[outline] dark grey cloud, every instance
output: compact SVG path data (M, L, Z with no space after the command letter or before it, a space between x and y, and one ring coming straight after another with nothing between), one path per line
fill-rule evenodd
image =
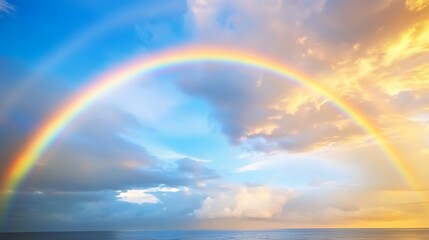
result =
M194 181L217 177L214 172L204 168L201 164L190 159L186 160L180 160L173 166L165 167L161 160L147 152L145 148L124 139L122 135L137 129L140 125L134 116L119 109L110 103L102 101L94 104L71 124L54 142L41 157L23 184L24 189L33 190L43 189L77 191L113 189L117 190L132 187L149 187L161 184L178 186L185 185L192 185ZM3 113L0 125L1 159L2 165L6 166L21 149L30 135L46 118L52 112L58 108L70 91L56 79L52 79L47 76L43 82L31 89L28 95L31 101L27 98L16 102L16 105L7 112ZM26 71L22 68L5 61L1 68L10 70L2 72L2 79L8 79L0 82L4 86L1 91L7 96L19 83ZM199 172L192 172L192 166Z
M195 183L200 181L219 177L215 171L204 167L202 163L189 159L180 159L174 164L164 164L162 160L148 153L143 146L137 145L122 138L121 134L138 129L139 125L133 116L109 105L103 106L102 104L94 107L73 127L59 139L39 161L27 178L23 188L33 190L44 189L68 191L86 191L111 189L118 190L133 188L145 188L157 186L161 184L169 186L191 186Z
M295 96L293 89L297 89L297 85L286 79L258 70L250 71L234 67L223 65L205 65L195 67L190 74L186 73L177 83L179 89L190 95L202 98L214 108L210 117L218 126L220 131L227 136L232 144L241 144L250 150L269 152L277 150L301 151L339 141L347 136L351 136L363 134L359 126L353 123L346 114L329 102L321 103L325 100L321 97L314 102L303 103L292 113L280 108L291 96L292 101ZM269 132L258 130L267 126L274 126ZM372 104L366 108L370 111L377 111Z
M118 201L116 197L117 192L111 191L69 192L57 192L53 191L47 192L25 192L19 191L14 198L14 203L11 207L6 222L2 230L13 231L50 231L54 226L56 231L109 230L127 230L158 229L189 226L193 221L192 217L188 215L195 207L202 198L198 195L187 195L183 192L179 192L156 195L163 202L159 204L132 204Z
M201 163L191 159L181 159L167 166L162 165L162 160L150 155L139 146L133 146L126 142L118 141L105 146L103 143L93 143L97 149L95 154L90 153L95 149L85 150L90 147L88 145L80 147L82 143L72 146L68 144L60 149L54 151L49 160L43 160L31 172L24 183L23 188L27 190L84 191L117 190L122 190L134 188L146 188L153 187L163 184L171 187L188 186L192 187L198 182L220 177L214 170L206 168ZM106 149L111 148L115 149L111 155L105 152L98 153L99 146L104 146Z
M190 95L202 98L211 104L214 110L210 117L219 123L220 130L228 136L230 142L237 144L246 131L254 125L264 121L269 116L276 115L278 111L265 107L269 104L282 98L286 93L281 90L285 83L281 80L264 82L260 87L257 87L258 81L256 75L263 74L263 71L253 71L249 74L234 67L220 64L221 65L200 65L184 74L184 77L177 82L178 88ZM264 95L268 90L271 94L271 98L266 98Z
M214 170L206 168L203 163L189 158L185 159L169 160L168 164L150 153L144 147L126 140L123 135L139 128L140 124L133 115L122 111L109 102L101 101L96 103L80 116L61 134L41 157L18 189L15 189L8 215L2 230L13 231L26 231L60 229L64 230L166 228L188 223L182 219L192 218L186 215L192 211L199 197L191 197L183 192L153 193L162 203L153 205L137 205L117 201L117 190L142 189L161 186L194 188L199 182L221 177ZM29 90L27 99L20 99L0 117L0 152L1 172L5 171L7 166L21 149L31 134L52 111L58 108L64 99L72 90L52 77L46 76L43 81ZM1 71L0 90L0 98L12 92L20 84L20 80L29 72L24 68L6 61L0 66L8 71ZM177 207L176 198L185 198L183 205Z
M212 169L206 168L202 162L198 161L188 158L184 158L177 160L177 170L186 174L193 178L199 179L197 178L207 179L216 178L220 177L218 173L216 171Z

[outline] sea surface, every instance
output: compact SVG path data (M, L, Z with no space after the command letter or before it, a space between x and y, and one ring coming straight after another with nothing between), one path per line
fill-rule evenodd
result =
M0 240L168 240L224 240L228 239L235 240L312 240L429 240L429 229L287 229L285 230L249 231L128 231L94 232L32 232L22 233L0 233Z

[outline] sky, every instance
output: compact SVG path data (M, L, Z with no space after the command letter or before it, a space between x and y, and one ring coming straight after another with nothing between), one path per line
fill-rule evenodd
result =
M371 125L372 132L329 97L301 83L262 68L219 62L198 61L166 67L138 77L95 100L66 126L40 156L16 188L2 188L0 196L5 199L0 223L0 231L138 230L161 229L245 229L392 227L429 227L429 0L409 0L317 0L313 1L277 0L192 0L184 1L46 0L42 1L0 0L0 179L4 184L8 172L35 132L73 96L79 95L98 76L125 64L137 56L149 57L182 47L212 46L249 52L278 62L325 88L350 106Z

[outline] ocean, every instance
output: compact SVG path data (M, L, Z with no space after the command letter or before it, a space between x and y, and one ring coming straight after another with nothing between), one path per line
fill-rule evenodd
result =
M287 229L283 230L245 231L127 231L83 232L36 232L14 233L0 233L0 240L168 240L225 240L229 239L234 240L429 240L429 229Z

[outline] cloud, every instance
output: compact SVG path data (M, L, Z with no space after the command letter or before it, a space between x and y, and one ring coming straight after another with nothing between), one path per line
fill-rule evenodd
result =
M90 109L81 115L56 139L54 144L43 154L27 177L22 187L26 190L31 191L43 190L62 191L120 190L138 188L149 188L164 184L171 187L193 185L203 181L219 177L216 171L206 168L202 162L198 162L190 158L185 159L177 158L170 160L171 165L165 166L163 161L149 152L142 146L127 140L123 136L141 127L140 123L136 116L126 112L119 108L110 100L95 102ZM20 99L13 108L3 114L0 123L0 150L2 171L6 170L8 165L14 158L22 146L22 142L28 141L29 134L62 102L57 100L69 95L70 90L58 80L49 76L44 76L44 81L33 87L28 94L32 99ZM0 81L0 90L1 96L7 96L6 92L13 95L13 91L28 70L10 61L4 60L4 70L1 74L3 79L16 79L16 81Z
M151 194L147 193L147 191L145 190L139 190L135 189L133 190L121 191L117 196L118 200L120 201L137 204L141 204L148 203L155 204L160 203L160 200L155 196Z
M200 176L212 178L218 178L219 176L217 172L212 169L209 169L205 167L203 162L194 160L190 158L182 158L177 161L178 166L177 169L182 172L190 174L194 176Z
M411 110L421 113L426 103L427 81L426 63L427 57L427 18L428 8L423 8L419 11L410 11L406 6L424 3L417 1L405 3L398 1L322 1L312 2L278 1L274 3L239 1L230 2L221 0L212 2L188 1L189 11L186 17L189 29L196 42L219 44L260 53L279 60L293 69L306 73L312 80L329 87L362 114L391 141L395 141L390 133L397 126L383 120L394 110L405 113ZM200 64L176 83L183 92L206 100L213 108L212 119L217 123L220 131L227 136L231 143L243 146L248 150L272 153L278 151L307 152L334 146L352 148L366 144L371 137L360 128L359 124L318 94L293 83L259 70L234 68L219 64ZM398 94L406 91L410 99L400 100ZM405 103L416 107L401 107Z
M260 161L262 162L257 162L249 164L240 167L235 171L239 173L245 172L254 171L255 171L260 169L270 164L265 161L264 162Z
M30 134L46 115L55 109L58 103L58 99L62 99L69 94L70 90L65 87L58 78L46 75L43 76L44 81L37 86L31 89L26 97L17 99L13 107L6 111L2 111L4 106L0 104L0 133L0 157L1 173L7 169L6 167L9 163L16 155L22 146L22 143L26 141ZM30 74L30 70L18 62L7 58L2 58L0 61L0 103L7 103L8 98L16 94L15 90L21 86L23 78ZM46 89L55 89L55 91L49 91ZM7 174L1 174L2 177Z
M173 108L187 108L162 85L159 89L137 88L125 93L138 97L123 98L117 107L114 99L97 103L62 134L42 157L16 194L8 229L51 230L54 225L70 230L82 229L179 228L195 222L219 227L327 227L421 226L427 224L422 206L427 204L414 189L410 188L374 140L343 112L322 96L295 83L261 70L206 63L171 69L170 75L179 89L190 96L205 100L211 112L210 123L228 138L231 144L240 146L244 152L260 154L265 157L251 159L226 177L238 181L252 180L285 184L292 178L298 187L292 192L286 188L258 185L221 184L221 174L207 166L205 162L167 148L162 156L126 137L142 129L142 123L151 123L156 132L161 128L175 135L174 142L169 139L167 146L177 144L177 137L194 132L201 134L205 121L189 121L188 115L183 118L169 115ZM181 39L186 35L192 43L213 43L255 52L277 59L291 68L304 73L315 82L326 85L368 119L398 152L403 154L415 177L420 177L424 192L429 183L429 175L425 173L429 149L429 127L427 119L415 121L429 114L428 31L428 9L426 1L246 1L198 1L189 0L189 10L184 19L187 33L179 26L154 19L133 26L144 48L160 48L175 42L176 29ZM71 90L59 79L42 75L43 81L0 117L0 171L4 171L29 135ZM0 60L0 101L11 93L25 71L6 60ZM305 161L309 153L322 156L330 161ZM223 158L209 164L223 168ZM144 110L139 101L154 103ZM304 152L302 159L291 159L283 156L297 156ZM165 119L179 123L168 128ZM188 127L180 125L186 120Z
M1 11L8 13L9 13L15 10L14 6L9 3L5 0L0 0L0 12L3 12Z
M203 163L190 159L171 160L169 165L164 166L164 162L154 157L149 155L142 147L133 145L125 141L118 139L110 143L94 142L94 148L89 148L87 144L84 146L76 143L72 144L68 143L64 146L53 151L48 158L42 159L29 175L28 179L24 185L25 189L46 189L69 191L116 190L120 190L134 188L148 188L164 184L171 187L184 186L192 186L211 179L219 178L219 174L215 171L204 167ZM118 149L111 152L107 151L103 151L99 152L98 146L116 146L111 149ZM79 178L76 177L76 173L79 173Z
M185 76L178 82L179 88L191 95L201 97L214 107L212 118L218 122L220 130L228 137L231 143L238 144L243 144L255 150L268 152L277 150L304 151L347 139L351 135L362 135L361 131L340 112L318 95L302 88L293 83L259 70L229 68L224 65L203 65ZM254 2L250 4L242 2L231 3L224 1L220 1L203 4L196 1L190 1L190 12L188 16L195 37L198 41L219 43L260 52L261 54L277 58L298 69L313 70L316 82L317 71L331 64L316 57L302 57L303 52L308 50L302 48L304 43L313 44L313 40L297 41L308 38L302 36L300 30L305 30L302 25L295 22L289 22L285 15L290 16L298 22L306 20L313 14L320 14L325 8L325 2L310 3L288 2L280 2L273 7L265 4ZM270 36L270 45L262 41L261 36Z
M424 213L421 212L424 206L424 202L414 202L418 193L406 191L378 191L374 195L374 191L363 186L325 180L317 184L312 184L302 188L296 188L292 190L267 186L223 186L216 190L212 189L202 201L200 208L194 211L193 215L199 219L201 227L212 228L226 228L230 229L251 227L258 228L328 227L342 226L351 227L358 225L366 227L383 226L414 226L423 226Z
M419 197L419 192L395 190L388 191L372 189L353 181L349 183L325 180L317 183L309 183L309 185L291 190L283 188L277 188L266 186L219 185L219 189L211 189L203 200L199 209L195 210L193 214L199 221L198 226L203 228L224 229L244 229L253 228L257 229L268 228L281 228L336 227L340 226L347 227L372 227L381 226L385 227L416 226L425 226L425 210L427 202L416 201ZM268 199L270 194L278 198L267 201L275 205L266 204L264 199Z
M395 62L407 59L411 57L417 57L429 51L429 44L427 43L429 38L429 21L422 21L416 23L409 28L404 30L401 34L397 40L390 43L385 46L383 55L382 60L382 64L388 66Z
M373 189L366 189L361 186L355 186L333 185L330 184L306 189L300 189L296 190L296 197L290 199L281 218L285 222L290 222L296 227L333 227L339 225L353 227L351 226L370 227L380 226L389 227L420 226L424 225L424 215L419 211L424 211L425 205L423 202L416 202L412 200L417 198L416 192L404 191L379 191L374 194Z
M166 193L177 192L181 190L178 188L176 188L161 186L159 187L152 188L146 189L134 189L123 191L119 191L118 195L116 196L118 199L120 201L137 204L141 204L148 203L154 204L161 203L161 201L154 195L151 193Z
M417 12L422 10L428 6L429 5L429 1L425 0L406 0L405 4L406 4L407 9L411 11L415 11Z
M154 155L143 147L129 141L122 136L140 127L140 123L134 115L123 111L109 101L100 101L92 105L91 109L79 116L55 141L38 161L18 189L14 189L14 200L11 207L5 229L19 231L52 230L53 228L66 230L93 229L129 229L170 227L188 224L187 214L193 210L200 199L195 195L178 191L179 188L190 189L204 182L219 178L219 174L214 170L207 168L203 162L181 156L165 161ZM28 99L22 99L0 117L0 156L1 171L5 171L31 133L49 113L58 107L59 100L69 95L70 90L57 79L45 75L44 80L29 90ZM1 71L0 93L12 93L22 76L26 73L26 69L15 65L8 60L2 65L6 71ZM163 204L130 204L124 201L141 203L148 202ZM184 199L182 205L176 206L177 198ZM5 81L11 79L17 81Z
M202 203L200 208L194 211L194 215L198 218L204 219L227 218L245 218L268 219L273 218L283 212L283 208L286 204L288 199L291 194L290 191L283 189L276 189L269 186L232 186L215 193L205 198Z
M161 203L155 204L132 204L118 200L116 191L96 191L74 192L50 191L40 191L36 192L20 191L15 194L13 203L10 207L8 218L2 230L13 231L48 231L54 229L59 231L96 230L126 230L161 229L179 227L189 227L194 219L187 214L193 210L200 200L197 196L190 196L181 191L173 192L161 186L157 187L146 193L157 197ZM168 191L166 192L159 192L160 188Z

